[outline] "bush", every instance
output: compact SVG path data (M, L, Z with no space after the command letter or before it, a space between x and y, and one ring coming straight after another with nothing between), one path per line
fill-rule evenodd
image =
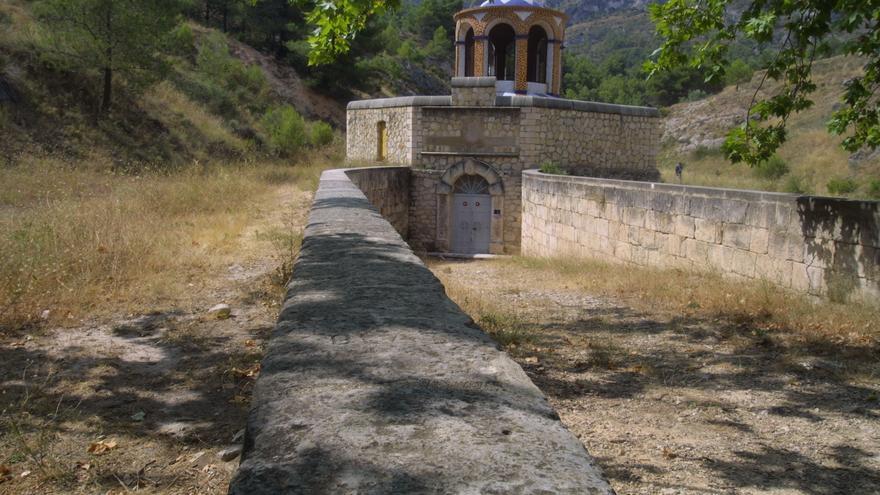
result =
M794 176L789 176L783 188L784 192L796 194L806 194L811 192L809 187L806 181L802 177Z
M307 142L307 138L305 122L292 106L284 105L272 108L262 118L261 123L271 150L279 155L288 156L300 150Z
M564 175L568 175L568 172L555 163L548 161L541 164L539 168L539 171L546 174Z
M333 129L328 123L321 121L317 121L312 124L310 131L310 143L314 146L326 146L333 142L334 136Z
M699 89L695 89L688 92L685 100L688 102L692 102L704 99L709 95L706 91Z
M747 62L741 59L735 59L726 70L724 80L726 85L734 85L749 82L753 75L753 71Z
M853 179L847 178L834 178L829 181L827 185L827 189L829 193L837 195L845 195L854 192L858 188L858 184Z
M773 155L767 160L762 162L755 166L753 170L756 176L766 179L772 180L776 180L787 174L790 170L786 162L777 155Z
M192 30L189 25L185 23L181 23L178 27L171 32L169 38L169 43L171 52L180 56L189 57L195 53L195 38Z
M875 199L880 199L880 179L871 179L868 184L868 196Z

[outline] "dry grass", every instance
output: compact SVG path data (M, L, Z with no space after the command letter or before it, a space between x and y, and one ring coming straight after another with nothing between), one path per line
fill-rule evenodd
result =
M562 259L539 259L522 257L507 261L512 269L523 269L534 273L535 278L550 277L592 293L620 298L638 310L662 310L687 316L696 315L730 319L756 330L791 332L809 339L845 341L860 344L880 342L880 322L877 318L880 307L871 303L838 303L824 300L819 301L806 296L782 290L768 283L731 281L714 274L677 270L664 270L609 264L597 261Z
M335 163L331 155L309 157L303 165L246 162L217 165L194 164L171 173L148 171L135 175L120 175L98 164L71 166L55 159L37 158L24 160L16 167L0 169L0 250L4 254L0 270L0 328L20 326L35 321L46 309L55 322L116 311L131 312L173 305L186 306L193 285L230 264L297 244L293 232L249 232L250 219L280 208L279 195L284 188L296 187L311 191L321 170Z
M221 118L211 113L204 107L194 102L169 82L165 81L147 90L143 97L143 105L148 114L155 117L169 127L172 133L185 136L189 139L198 139L206 141L204 148L211 149L228 149L243 154L253 150L255 144L237 136L226 126Z
M775 181L760 178L745 164L730 164L718 150L704 150L683 154L668 149L660 155L659 166L663 182L676 182L674 171L675 164L680 161L685 163L684 183L715 187L792 192L792 180L797 181L808 194L828 195L827 184L833 178L854 178L862 187L848 197L867 197L869 180L880 178L880 159L870 159L851 167L849 161L849 154L840 147L843 138L827 133L826 124L840 100L844 81L861 73L861 62L854 58L835 57L817 62L813 75L818 88L812 96L815 104L810 108L791 117L787 125L788 139L777 153L790 167L790 173ZM737 88L729 87L719 94L710 97L709 109L716 109L720 114L732 108L739 108L740 115L745 115L745 108L759 79L757 75L748 87ZM724 136L726 129L713 129L710 124L703 124L701 119L705 115L696 115L696 126L708 125L715 135ZM777 86L771 82L765 88L764 94L772 94ZM674 113L687 108L686 104L672 108Z
M544 259L523 257L496 261L504 264L503 271L533 280L535 287L578 289L585 293L611 297L641 311L662 312L676 316L732 321L745 332L785 334L818 346L828 342L859 347L880 346L880 307L871 303L839 303L815 300L805 296L781 290L767 283L755 282L733 282L716 275L689 271L652 269L579 259ZM529 318L523 316L523 309L505 305L483 291L475 291L452 280L444 280L450 296L492 334L503 344L508 342L507 334L514 334L516 341L527 341L530 327Z

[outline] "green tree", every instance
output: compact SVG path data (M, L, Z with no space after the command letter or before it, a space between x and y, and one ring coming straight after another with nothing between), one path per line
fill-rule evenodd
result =
M177 24L177 17L181 7L180 0L43 0L37 4L36 11L42 26L42 38L58 61L78 70L93 70L101 73L102 85L101 112L106 113L111 109L114 75L118 73L124 73L127 80L137 86L143 86L162 77L166 68L165 62L160 54L168 35Z
M776 53L758 68L765 70L758 87L768 79L779 81L781 87L776 94L761 98L756 90L743 125L729 133L722 150L732 162L744 161L752 165L768 160L786 139L786 122L791 114L808 108L813 104L810 95L816 88L811 78L812 64L817 58L828 55L836 38L842 38L842 53L861 57L864 62L864 74L847 82L840 109L835 112L828 124L830 132L847 135L843 142L844 148L852 152L864 146L875 148L880 146L880 111L878 105L880 90L880 0L753 0L745 3L733 0L671 0L650 6L651 17L663 42L655 53L656 59L645 64L651 75L670 69L687 66L703 71L707 82L723 80L730 61L730 47L743 39L762 48L771 48Z

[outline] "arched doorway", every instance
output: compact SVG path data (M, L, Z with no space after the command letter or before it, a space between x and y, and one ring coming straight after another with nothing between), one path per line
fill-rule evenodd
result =
M528 36L527 61L527 82L546 84L547 80L548 38L546 31L540 26L531 26Z
M470 254L489 253L491 228L492 208L492 198L489 192L489 183L481 176L468 174L460 177L455 183L453 191L452 231L452 251L456 253Z
M488 75L495 76L497 80L504 80L511 81L515 80L516 62L516 43L515 39L516 35L514 30L509 24L499 24L492 28L489 34Z

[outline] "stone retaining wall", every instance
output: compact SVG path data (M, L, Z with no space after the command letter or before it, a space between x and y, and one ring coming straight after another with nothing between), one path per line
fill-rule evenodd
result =
M379 209L381 214L397 231L402 237L407 238L409 229L410 199L411 195L410 184L410 167L371 167L370 168L350 169L346 172L349 178L364 194L373 206Z
M830 198L628 181L549 175L530 170L523 173L523 254L538 256L585 256L655 267L668 267L717 271L732 277L767 280L782 287L841 300L851 297L880 298L880 203Z
M523 371L446 296L443 287L342 169L323 173L285 302L267 350L256 385L246 430L242 461L228 491L234 495L293 493L564 493L609 494L613 492L580 442L563 427L555 411Z

